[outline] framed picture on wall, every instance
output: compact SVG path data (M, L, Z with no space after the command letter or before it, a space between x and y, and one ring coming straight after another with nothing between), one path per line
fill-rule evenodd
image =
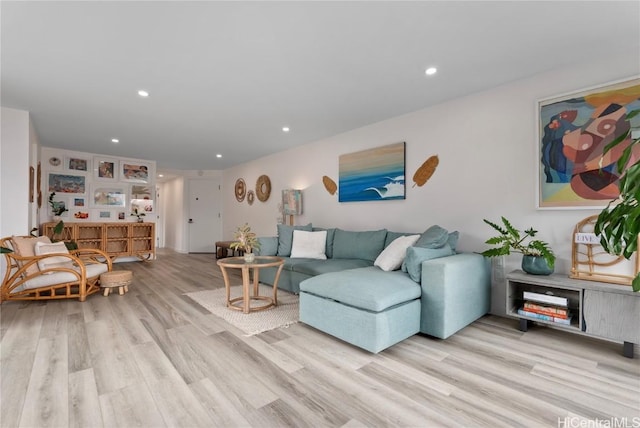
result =
M149 183L150 181L151 166L150 164L133 161L121 161L120 166L121 180L124 181L142 183Z
M86 173L91 170L90 160L84 157L80 156L66 156L65 159L65 168L70 171L73 171L79 173Z
M115 159L100 157L94 157L94 179L101 181L109 181L114 182L118 180L118 161Z
M47 189L49 193L51 192L73 194L81 195L86 193L86 181L84 176L80 176L67 174L53 173L49 173L48 178L48 184Z
M536 160L538 177L537 209L601 209L619 195L618 181L620 174L616 165L623 149L629 145L630 141L624 142L615 149L604 154L605 147L630 129L640 129L640 115L627 119L628 112L640 109L640 78L616 82L544 100L538 102L538 127ZM634 155L640 157L640 146Z
M140 212L148 213L152 213L154 210L153 189L152 186L146 185L131 185L130 205L130 209L132 212L136 209Z
M76 220L80 220L85 221L90 220L90 210L85 209L75 210L76 209L72 210L72 217L74 218L74 222Z
M91 197L92 206L96 208L122 208L126 207L126 203L127 195L124 188L120 187L103 187L98 185L93 187Z
M71 206L77 209L86 207L87 206L85 197L72 197L71 200Z

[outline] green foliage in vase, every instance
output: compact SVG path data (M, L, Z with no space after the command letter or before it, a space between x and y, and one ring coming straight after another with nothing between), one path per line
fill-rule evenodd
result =
M633 139L631 135L631 128L606 146L603 150L603 154L620 145L627 144L616 164L616 169L621 175L619 182L620 195L617 199L610 201L606 208L600 213L595 224L595 233L600 235L601 244L608 253L616 255L621 255L628 259L638 250L638 235L640 231L640 152L640 138ZM640 273L638 273L632 281L632 287L635 292L640 291ZM628 120L640 114L640 110L635 110L626 115ZM628 162L635 157L635 162L628 166Z
M486 219L482 220L500 234L489 239L484 243L498 246L487 250L481 253L484 257L494 257L508 255L512 252L522 253L524 255L540 257L544 258L551 269L553 269L555 264L555 255L547 243L543 241L530 239L536 236L538 232L532 228L527 229L522 232L515 228L505 217L501 217L503 225L499 225Z
M55 192L51 192L49 196L48 201L52 211L53 216L59 216L63 214L64 212L68 211L64 204L53 200L56 194Z

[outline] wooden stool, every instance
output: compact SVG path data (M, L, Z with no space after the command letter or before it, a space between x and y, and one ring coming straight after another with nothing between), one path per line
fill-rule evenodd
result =
M128 287L131 283L132 279L132 272L127 270L121 270L119 271L113 271L104 273L100 275L100 285L104 290L103 295L107 297L110 293L111 289L117 287L119 295L123 295L128 291Z

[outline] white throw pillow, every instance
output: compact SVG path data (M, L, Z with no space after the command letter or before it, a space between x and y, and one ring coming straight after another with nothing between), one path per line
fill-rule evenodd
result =
M400 268L405 258L407 249L417 242L421 235L412 235L400 237L391 242L379 255L374 262L374 265L379 267L385 271L392 271Z
M69 254L68 250L63 242L49 243L37 242L35 245L35 255L43 255L59 253L64 253ZM61 256L49 257L38 261L38 265L41 271L49 268L54 267L54 265L67 264L72 264L72 260L70 258Z
M327 231L321 231L311 232L299 230L293 230L293 240L290 258L302 258L325 259L327 258L325 252Z

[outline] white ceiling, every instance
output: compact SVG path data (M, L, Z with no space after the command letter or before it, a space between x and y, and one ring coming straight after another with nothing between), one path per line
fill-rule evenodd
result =
M31 111L35 128L44 146L118 156L157 160L159 169L221 169L455 98L576 62L599 61L609 56L640 52L640 1L500 2L471 1L413 2L19 2L1 1L1 105ZM433 78L424 75L425 68L434 65L440 70ZM151 95L144 100L136 95L138 89L147 89ZM280 130L286 125L292 128L287 135ZM116 145L109 141L116 136L121 142Z

